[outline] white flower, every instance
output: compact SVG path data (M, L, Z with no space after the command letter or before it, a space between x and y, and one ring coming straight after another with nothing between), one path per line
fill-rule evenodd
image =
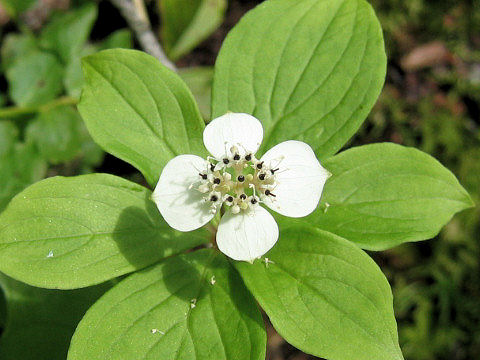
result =
M208 123L204 131L203 138L205 146L212 156L205 160L195 155L180 155L169 161L163 170L153 194L153 198L161 214L170 226L180 231L189 231L194 230L208 223L218 212L222 214L216 237L218 248L225 254L235 260L251 261L264 254L273 247L279 236L278 226L272 215L259 204L263 204L282 215L292 217L303 217L314 211L318 205L324 185L330 174L320 164L310 146L300 141L285 141L273 147L259 159L254 156L263 139L263 129L261 123L251 115L239 113L228 113Z

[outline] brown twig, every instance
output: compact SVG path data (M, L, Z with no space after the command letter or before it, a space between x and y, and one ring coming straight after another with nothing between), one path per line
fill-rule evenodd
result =
M176 66L168 58L151 28L145 8L143 0L118 0L111 0L112 3L118 8L122 15L126 20L130 27L135 33L138 40L141 46L145 51L158 59L162 64L175 71L176 71Z

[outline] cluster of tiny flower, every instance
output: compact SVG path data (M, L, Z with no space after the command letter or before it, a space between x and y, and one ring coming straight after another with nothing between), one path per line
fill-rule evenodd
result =
M257 160L254 154L244 151L242 156L237 146L233 145L222 158L207 157L205 169L198 174L200 178L197 182L193 183L190 187L204 194L204 200L210 203L210 211L214 214L221 208L223 204L230 207L233 214L237 214L241 211L248 212L252 210L268 196L274 201L276 196L274 192L278 182L276 178L282 158L277 159L267 164L263 161Z
M166 222L175 229L181 231L191 231L199 228L211 221L217 214L221 215L215 225L216 229L215 238L218 249L234 260L251 261L263 255L273 247L279 236L279 229L275 219L264 206L284 216L296 218L306 216L317 208L325 183L331 173L322 167L313 150L308 144L295 140L289 140L279 143L268 150L259 158L255 156L263 140L263 128L261 122L251 115L243 113L227 113L211 121L204 129L203 140L206 150L212 155L205 159L193 154L181 154L170 160L163 169L152 197Z

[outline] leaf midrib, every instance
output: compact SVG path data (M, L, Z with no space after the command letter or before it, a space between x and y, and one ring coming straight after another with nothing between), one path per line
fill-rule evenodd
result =
M388 347L390 353L393 355L395 354L391 352L390 344L384 343L384 339L382 339L380 344L376 341L377 337L373 334L365 329L362 325L352 318L346 313L342 311L342 309L331 302L320 292L313 286L307 283L303 283L295 278L291 273L277 263L274 264L278 268L288 276L294 280L297 285L297 290L302 285L308 288L314 292L333 308L340 313L347 319L356 326L364 333L373 340L373 344L382 351L385 347L381 345L384 345ZM391 334L388 330L388 339L393 340ZM305 307L310 311L310 309L302 299L302 301ZM389 329L388 323L386 328ZM377 306L373 306L378 310ZM338 281L333 279L332 279L332 281ZM391 343L395 346L393 341ZM381 311L382 315L384 313Z

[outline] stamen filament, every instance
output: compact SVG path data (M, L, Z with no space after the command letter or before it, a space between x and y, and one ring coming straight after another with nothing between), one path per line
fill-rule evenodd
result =
M202 193L205 202L210 202L210 212L217 213L219 209L226 210L222 207L229 207L232 214L237 214L241 211L245 211L254 212L259 203L263 203L264 196L270 196L273 200L276 196L273 191L277 185L276 175L286 170L278 167L284 157L278 157L274 167L271 160L268 164L264 161L260 161L251 153L240 144L230 146L225 142L225 154L217 159L208 155L206 163L206 171L199 170L198 173L200 179L190 185L189 189L194 189ZM238 151L238 147L245 151L242 157Z

